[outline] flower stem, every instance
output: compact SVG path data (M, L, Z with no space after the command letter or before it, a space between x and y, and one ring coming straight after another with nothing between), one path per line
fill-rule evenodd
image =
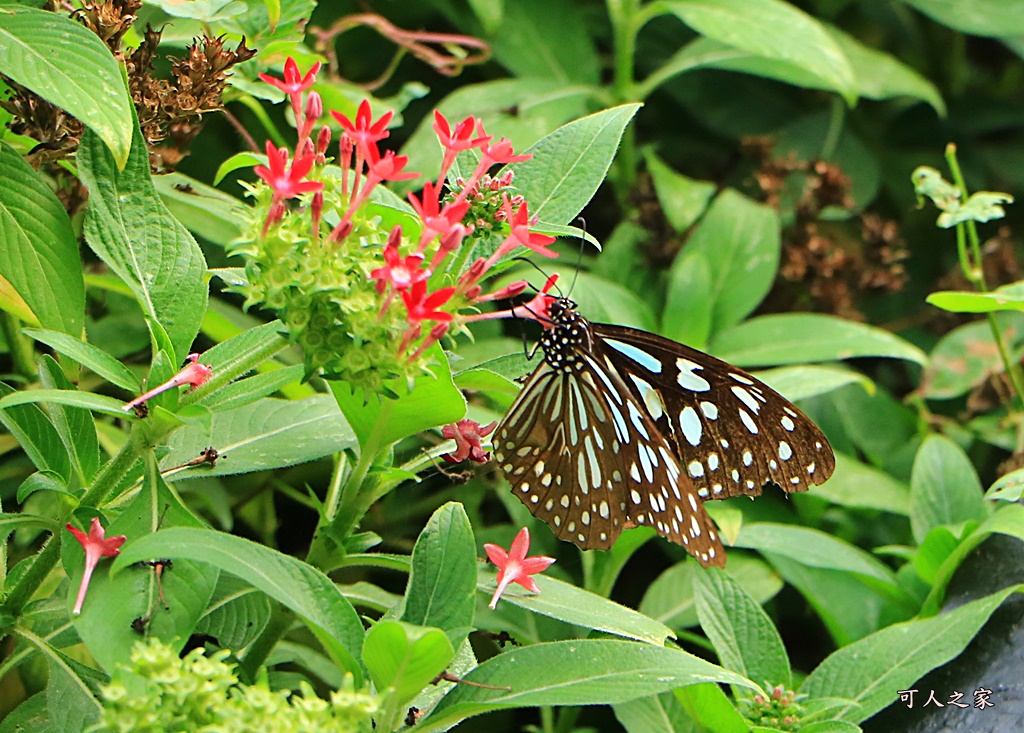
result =
M1 606L4 613L17 617L56 565L60 557L61 541L59 532L48 539L28 569L18 580Z
M988 292L989 289L985 280L979 235L974 220L957 224L957 241L959 258L966 278L982 292ZM986 317L1007 376L1019 404L1024 406L1024 375L1019 365L1013 361L994 312L987 312ZM957 158L955 144L951 143L945 149L945 157L955 184L960 191L961 202L966 202L969 196L964 177ZM1024 423L1018 420L1017 441L1017 451L1024 449ZM1017 411L1011 406L1007 407L1012 413Z

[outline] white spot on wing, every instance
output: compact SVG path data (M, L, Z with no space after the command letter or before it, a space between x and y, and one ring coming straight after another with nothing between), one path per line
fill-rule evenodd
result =
M693 446L698 446L701 440L702 432L702 425L699 417L696 411L693 407L687 406L680 412L680 426L686 440Z
M687 359L681 357L676 360L676 365L678 370L677 379L678 384L685 389L696 392L705 392L711 389L710 384L706 379L696 374L696 370L703 370L703 367Z
M661 373L662 369L662 364L657 358L639 348L615 339L605 339L604 342L620 353L639 364L652 373Z

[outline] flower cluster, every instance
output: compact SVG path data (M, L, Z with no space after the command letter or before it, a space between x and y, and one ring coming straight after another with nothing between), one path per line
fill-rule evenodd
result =
M769 699L757 694L751 699L741 700L741 708L746 719L753 725L769 727L783 731L797 731L800 727L805 708L796 701L803 696L798 696L793 692L786 690L784 686L778 685L772 689Z
M301 694L291 694L286 690L271 691L265 684L247 685L239 683L232 667L224 661L231 651L222 649L207 657L202 649L194 649L182 658L170 647L155 639L137 643L130 654L131 665L115 674L110 684L102 688L103 710L97 733L152 733L167 731L215 730L224 733L252 733L258 731L271 731L283 733L315 730L321 733L369 733L372 729L372 715L378 710L379 702L375 696L354 688L352 676L347 675L340 690L331 693L330 701L318 698L307 683L300 683Z
M303 75L289 58L283 80L260 75L287 95L296 119L298 139L294 154L267 142L267 165L254 168L262 182L249 191L256 201L248 232L231 250L246 257L247 284L239 286L249 305L260 305L278 312L291 338L305 349L308 373L318 369L370 392L387 393L386 381L396 377L413 378L429 367L431 346L474 319L512 315L474 312L481 303L522 293L527 284L522 281L487 295L482 284L512 252L525 249L551 258L554 238L533 231L527 201L512 191L513 171L501 170L492 178L491 169L529 158L515 153L510 142L487 134L481 121L470 116L454 125L435 111L433 127L444 153L438 175L403 202L383 187L385 183L412 180L420 175L406 170L409 158L381 148L393 114L388 111L375 119L368 102L361 103L353 119L335 110L330 113L341 127L336 159L328 158L332 128L318 125L324 110L320 96L312 90L319 64ZM449 185L445 183L458 155L470 150L480 159L471 174Z

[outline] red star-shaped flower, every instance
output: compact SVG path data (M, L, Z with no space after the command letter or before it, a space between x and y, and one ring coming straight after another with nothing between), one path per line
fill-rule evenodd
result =
M261 80L274 86L288 95L300 94L310 88L315 81L316 76L321 67L321 62L317 61L305 75L301 75L294 59L290 56L285 63L283 80L277 78L264 73L258 75Z
M408 312L408 321L412 323L427 320L448 322L454 318L451 313L435 310L449 300L455 291L455 287L446 287L426 296L427 282L422 280L413 284L410 289L402 292L402 296Z
M324 184L316 181L306 181L305 177L313 167L315 155L303 156L295 159L289 169L288 164L288 150L284 148L278 149L269 139L266 144L268 166L255 166L253 171L273 189L275 202L295 197L303 193L322 190Z
M353 143L362 149L371 148L377 142L389 136L389 133L386 128L393 116L393 112L389 111L383 114L375 123L372 119L372 114L368 100L364 99L360 104L357 111L356 118L354 122L345 115L336 111L330 112L341 126L342 126Z
M74 608L72 613L80 614L86 593L93 571L101 558L115 556L120 553L120 548L126 540L125 536L105 538L105 531L100 522L98 517L93 517L88 534L68 523L66 527L81 545L85 551L85 566Z
M441 208L438 192L433 183L429 181L425 184L419 199L412 193L408 194L408 199L424 225L424 238L427 242L435 236L446 236L455 226L461 222L470 206L468 201L455 204L450 203Z
M401 229L396 226L397 238L394 231L383 251L385 266L371 271L371 278L377 280L376 290L382 294L389 284L399 291L403 291L414 285L427 279L429 273L422 268L424 258L422 254L414 254L403 257L399 254L397 244L401 237Z
M543 556L526 557L530 541L528 528L523 527L516 536L508 552L498 545L488 543L483 546L489 558L499 569L497 576L497 587L489 605L494 610L500 597L509 584L516 583L530 591L536 593L541 592L531 576L542 572L555 562L554 558Z

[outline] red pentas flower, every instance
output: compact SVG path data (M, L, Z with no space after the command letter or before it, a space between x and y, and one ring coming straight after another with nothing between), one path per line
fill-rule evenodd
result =
M383 293L390 286L399 291L403 291L414 285L427 279L430 274L422 267L424 259L423 255L418 253L402 257L398 251L398 246L401 240L401 226L396 226L393 230L388 242L383 251L385 266L376 269L371 272L371 278L377 280L376 287L378 293Z
M358 147L365 149L372 146L377 142L389 136L387 126L393 116L393 112L389 111L383 114L375 123L372 119L372 114L368 100L364 99L360 104L357 111L356 118L354 122L345 115L334 110L330 113L344 129L354 144Z
M497 425L497 420L486 426L482 426L476 421L469 419L464 419L442 427L442 433L443 437L456 440L456 451L441 456L448 462L457 463L468 459L478 463L484 463L488 461L490 453L483 450L481 440L491 434Z
M408 193L408 199L423 223L423 233L421 237L421 247L437 236L446 237L455 226L459 225L471 205L468 201L447 204L442 208L440 204L439 192L433 183L428 181L424 186L419 199L412 193Z
M212 374L212 367L198 362L200 354L192 353L186 359L187 365L169 380L126 403L121 408L128 413L137 406L160 394L173 388L187 384L192 388L200 386L206 382Z
M274 202L293 198L303 193L323 190L324 185L322 182L304 180L313 167L315 156L311 155L296 158L288 169L288 150L283 148L279 149L268 139L266 146L269 167L260 165L254 167L254 172L274 190Z
M416 179L421 174L414 172L402 172L409 159L406 155L397 155L391 150L386 151L382 158L375 144L368 147L367 165L369 170L367 179L375 179L375 182L384 181L396 181Z
M408 312L408 322L414 323L426 320L449 322L453 319L453 315L447 312L435 310L449 300L455 291L455 287L448 287L442 288L428 296L426 295L427 283L422 280L413 284L410 289L402 292L402 296Z
M284 74L284 81L261 72L258 76L261 80L272 85L288 95L300 94L310 88L315 81L316 76L321 67L321 62L317 61L305 75L301 75L294 59L290 57L285 61Z
M72 613L80 615L91 576L100 559L104 557L110 557L118 555L121 547L126 540L125 536L105 538L105 531L100 522L99 518L94 517L91 522L89 533L87 534L69 523L65 526L82 546L85 552L85 565L74 608Z
M508 585L514 582L534 593L539 593L540 590L531 576L542 572L555 562L554 558L543 556L525 557L529 548L530 538L528 529L524 526L516 536L508 552L498 545L488 543L483 546L489 558L499 569L497 576L497 587L489 605L493 610Z

